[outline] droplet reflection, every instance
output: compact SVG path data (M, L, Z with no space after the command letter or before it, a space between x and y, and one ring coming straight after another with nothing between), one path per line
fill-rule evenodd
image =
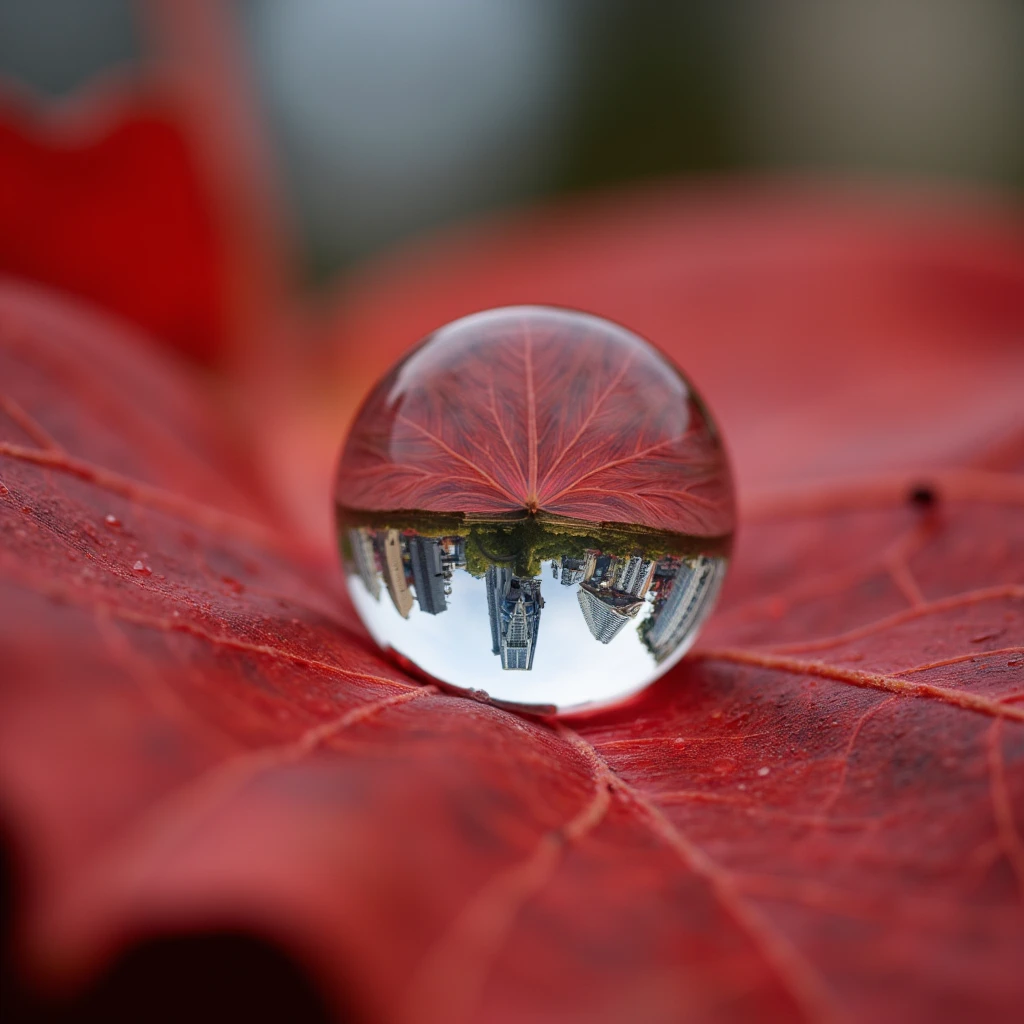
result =
M420 514L415 520L374 517L346 511L342 516L341 544L353 601L375 639L444 684L483 696L507 705L558 712L610 702L640 689L685 653L714 602L726 564L724 553L689 537L626 528L600 528L593 524L547 523L534 516L516 522L472 521Z
M689 648L720 587L735 523L732 477L721 437L706 405L678 369L645 340L622 326L579 311L532 306L488 310L450 323L427 337L376 384L357 415L339 460L335 496L342 552L356 608L377 642L426 676L463 692L534 712L559 712L613 703L648 685Z

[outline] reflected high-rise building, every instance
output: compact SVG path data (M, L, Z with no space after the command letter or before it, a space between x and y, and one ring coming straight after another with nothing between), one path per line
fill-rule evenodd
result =
M416 599L421 611L427 614L436 615L445 611L447 607L445 589L446 578L442 558L442 544L439 538L412 536L407 541Z
M379 601L381 589L377 570L373 536L368 528L358 528L347 531L353 559L357 572L367 590L374 599Z
M630 620L636 616L645 603L634 596L600 588L588 582L583 582L578 592L578 601L585 620L594 638L604 644L608 644Z
M378 541L381 545L382 563L382 572L386 588L396 609L403 618L408 618L413 604L413 598L406 579L400 531L388 528L383 534L378 534Z
M569 586L583 581L586 563L585 559L563 556L560 562L560 581L562 586ZM555 565L553 562L553 570Z
M704 611L715 599L725 568L724 560L699 556L690 564L682 563L671 582L671 590L661 605L655 609L651 626L646 635L646 644L659 662L676 647L680 638L688 632Z
M487 567L485 576L486 592L492 643L492 653L497 656L500 652L500 646L501 634L500 629L501 615L500 610L505 590L512 577L511 569L493 564Z
M653 559L645 559L639 556L633 556L620 565L618 577L612 589L641 598L645 596L650 586L655 572L656 564Z
M461 536L450 536L441 539L440 543L442 563L447 567L457 567L466 568L466 539Z
M540 613L544 603L541 593L541 580L516 577L509 568L492 564L487 569L485 579L492 644L492 653L500 656L503 670L532 670L539 626Z

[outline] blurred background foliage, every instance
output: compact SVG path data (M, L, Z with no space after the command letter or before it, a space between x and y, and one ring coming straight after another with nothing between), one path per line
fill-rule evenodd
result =
M756 4L735 0L364 0L237 0L236 4L288 197L300 225L310 279L320 279L402 238L490 210L617 183L671 176L701 180L774 175L963 186L1019 194L1024 185L1024 4L1016 0L778 0ZM132 0L0 0L0 74L47 95L63 95L104 73L136 61L144 47Z

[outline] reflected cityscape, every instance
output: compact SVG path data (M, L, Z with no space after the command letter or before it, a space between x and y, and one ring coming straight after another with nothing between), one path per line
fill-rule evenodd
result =
M593 687L595 693L570 694L571 705L605 699L604 692L637 689L687 648L716 595L727 560L717 552L652 550L664 546L664 539L582 524L572 531L533 523L463 525L463 532L442 532L448 524L439 517L438 523L418 523L419 529L398 525L343 525L341 541L352 597L377 640L403 654L441 682L515 704L532 704L532 687L514 677L542 675L548 691L558 672L577 689L590 671L607 681Z

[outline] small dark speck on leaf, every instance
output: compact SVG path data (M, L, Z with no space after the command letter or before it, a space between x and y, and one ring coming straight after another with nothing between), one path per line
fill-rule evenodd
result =
M927 483L919 483L912 486L908 492L908 500L910 504L922 509L932 507L939 501L939 495L933 486Z

